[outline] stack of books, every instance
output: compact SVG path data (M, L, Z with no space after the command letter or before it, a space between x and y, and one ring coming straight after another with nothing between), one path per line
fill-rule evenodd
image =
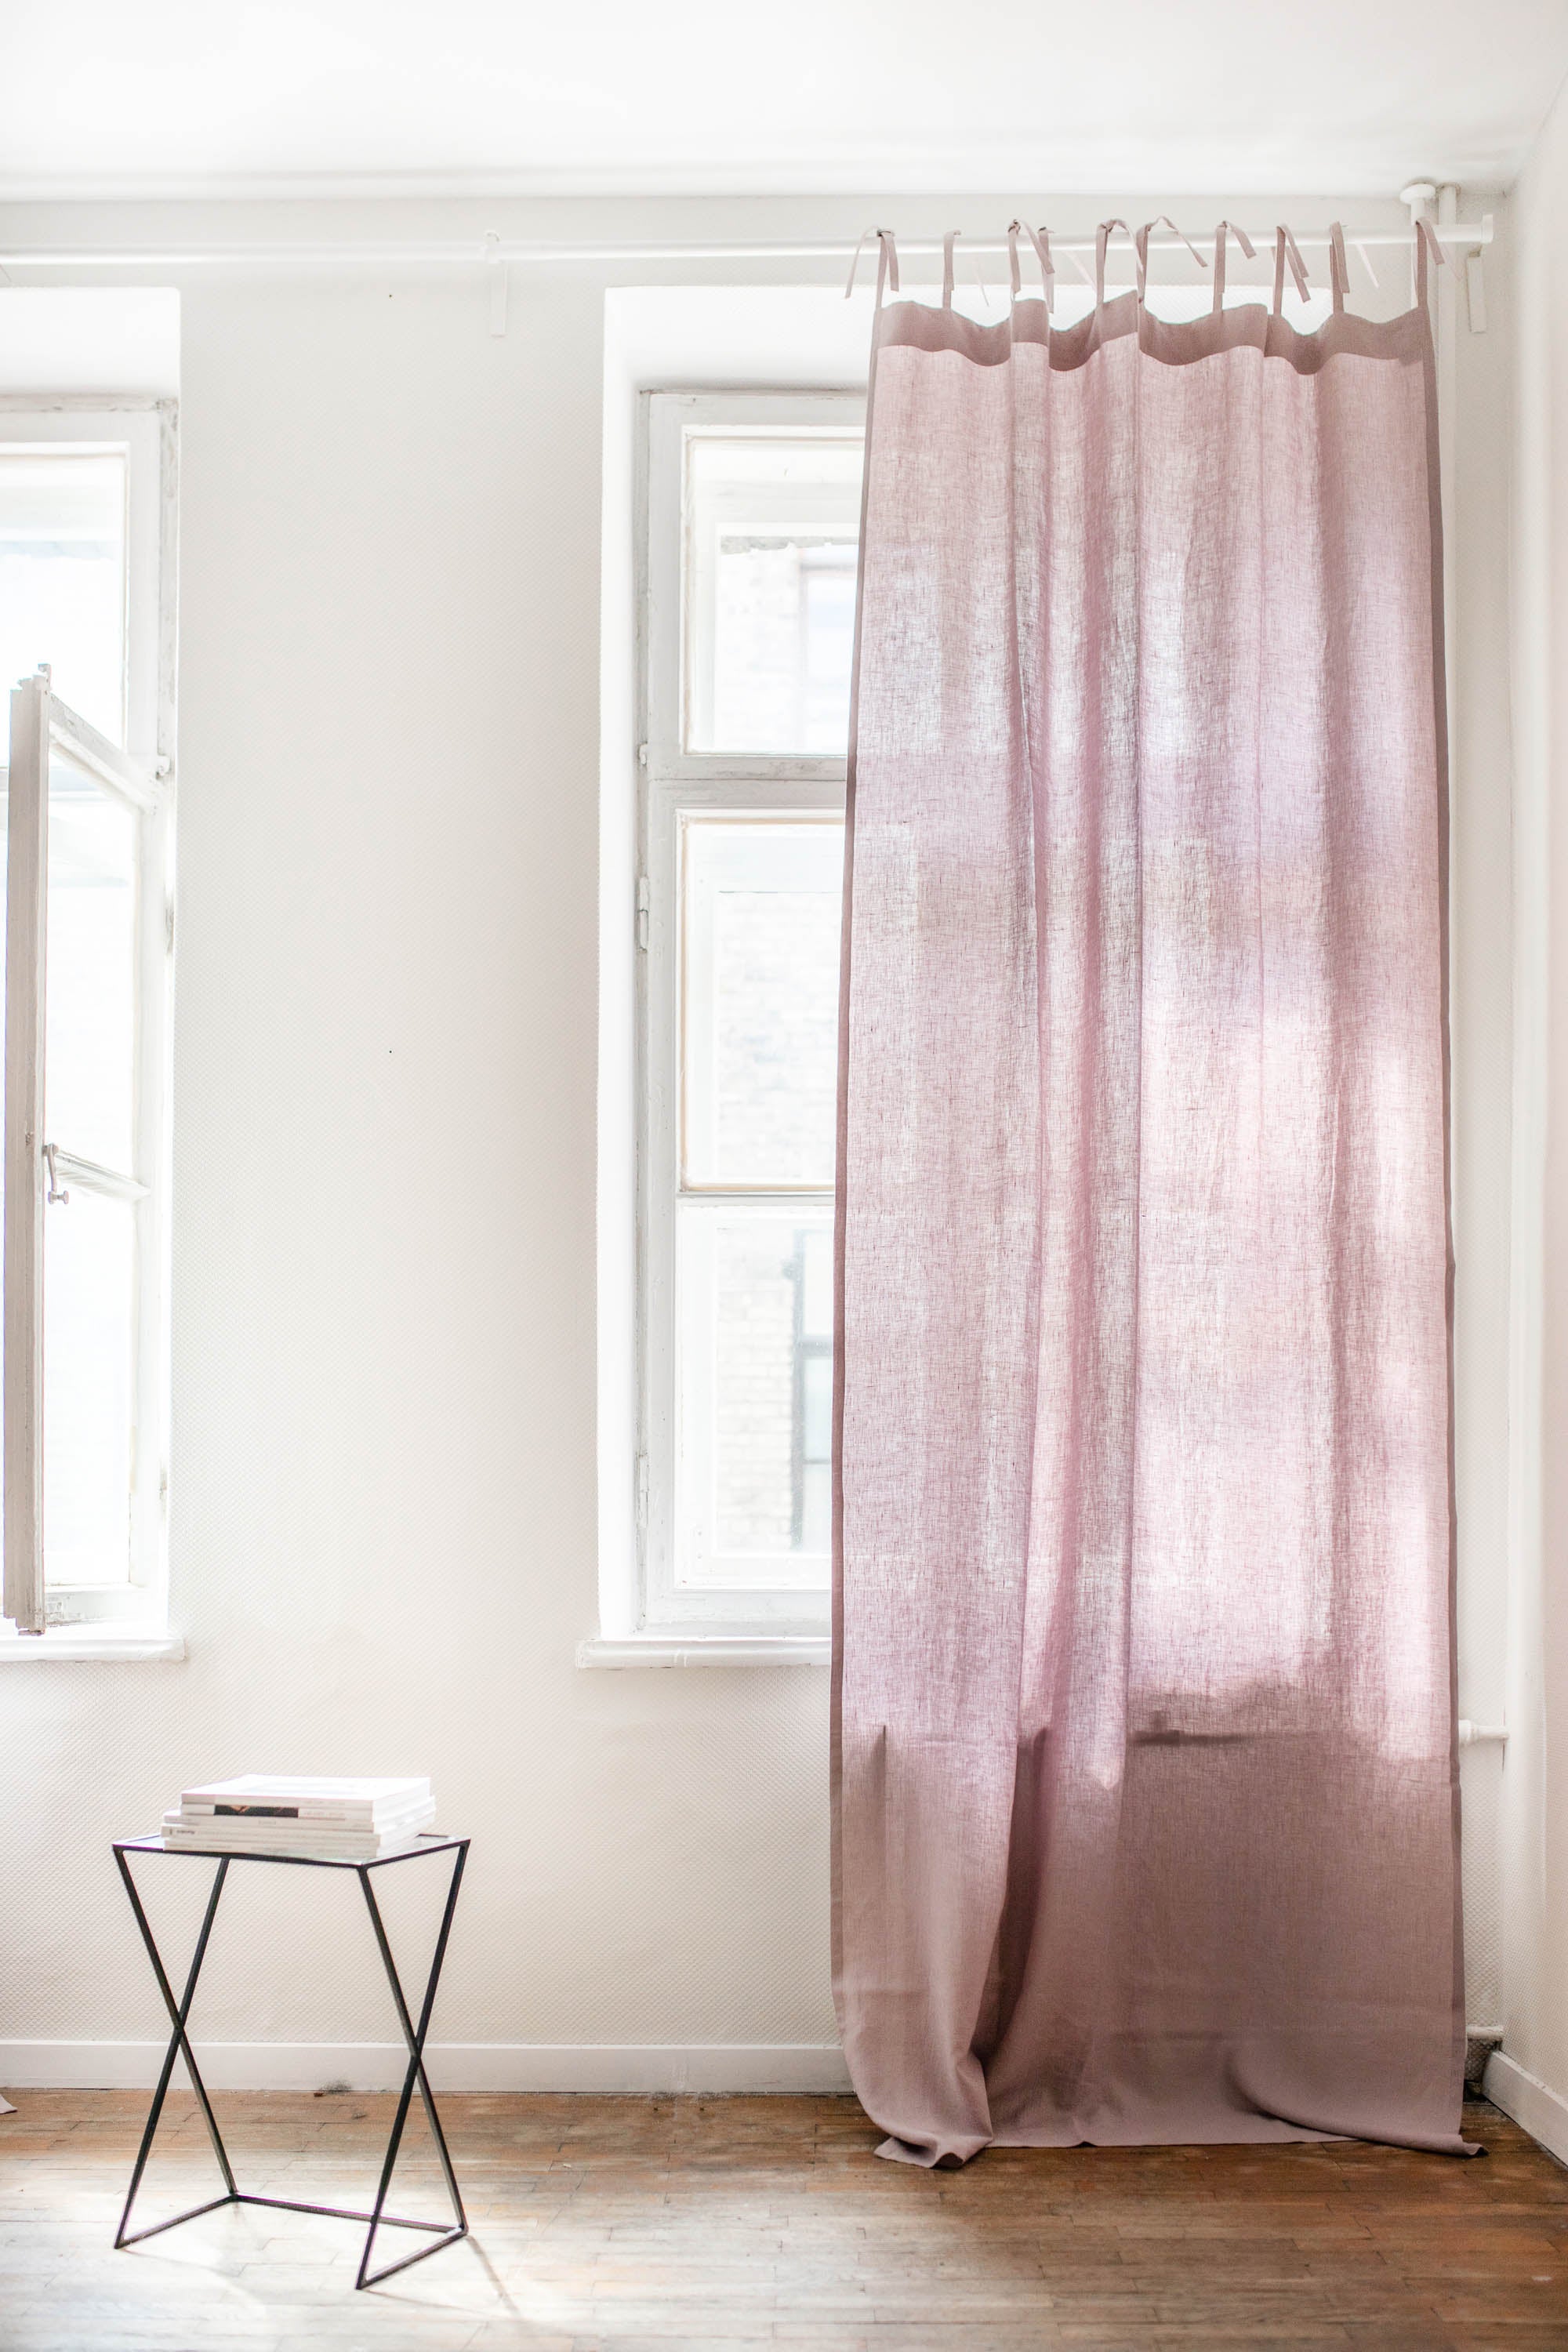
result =
M178 1806L164 1813L163 1832L165 1847L209 1852L288 1853L333 1861L372 1862L412 1847L432 1830L436 1811L428 1778L342 1779L255 1774L185 1789Z

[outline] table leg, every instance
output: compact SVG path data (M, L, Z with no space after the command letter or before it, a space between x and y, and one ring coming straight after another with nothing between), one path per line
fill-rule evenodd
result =
M455 1910L467 1853L466 1844L458 1848L443 1916L416 2028L411 2018L375 1898L369 1868L361 1867L359 1875L384 1966L409 2054L409 2063L385 2155L355 2288L374 2284L468 2233L468 2225L457 2180L424 2063L423 2053ZM417 2085L457 2219L455 2227L432 2244L372 2273L369 2265L416 2085Z
M227 1857L218 1863L182 2000L176 2001L124 1853L116 1848L116 1859L173 2027L173 2031L141 2143L114 2244L116 2251L238 2198L237 2189L212 2107L188 2039L187 2021L228 1868ZM226 2188L224 2196L127 2236L127 2227L167 2095L176 2055L184 2055Z

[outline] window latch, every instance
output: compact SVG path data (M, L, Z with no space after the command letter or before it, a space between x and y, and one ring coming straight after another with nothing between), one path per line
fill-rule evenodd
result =
M43 1148L43 1155L46 1162L47 1178L47 1201L51 1204L67 1205L69 1201L69 1192L59 1187L56 1160L57 1148L51 1143L46 1143Z

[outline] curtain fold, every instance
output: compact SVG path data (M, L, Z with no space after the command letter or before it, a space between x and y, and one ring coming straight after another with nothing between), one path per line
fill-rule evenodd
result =
M842 998L834 1707L835 1989L852 2079L893 2156L958 2162L987 2145L1261 2140L1348 2134L1457 2152L1462 2079L1453 1666L1446 1025L1446 793L1434 374L1426 309L1379 325L1340 312L1312 337L1253 306L1173 327L1125 296L1060 331L1033 301L996 327L909 302L879 310L868 444Z

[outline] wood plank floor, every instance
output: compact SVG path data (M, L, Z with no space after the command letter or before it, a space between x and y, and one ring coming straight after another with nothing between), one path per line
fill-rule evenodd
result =
M0 2345L8 2352L222 2352L226 2347L329 2347L329 2352L754 2352L759 2344L819 2352L1135 2352L1163 2347L1363 2347L1363 2352L1542 2352L1568 2345L1568 2174L1489 2105L1471 2108L1468 2126L1489 2152L1472 2163L1347 2143L1298 2147L989 2152L963 2172L926 2172L874 2158L875 2134L852 2099L451 2098L443 2104L474 2235L367 2294L352 2292L361 2234L349 2223L231 2208L116 2255L110 2247L146 2101L138 2094L19 2093L17 2115L0 2118ZM226 2095L216 2104L243 2187L351 2205L368 2199L392 2103L384 2097ZM217 2180L193 2101L173 2099L146 2189L148 2220L213 2193ZM437 2217L440 2179L423 2137L397 2176L398 2210Z

